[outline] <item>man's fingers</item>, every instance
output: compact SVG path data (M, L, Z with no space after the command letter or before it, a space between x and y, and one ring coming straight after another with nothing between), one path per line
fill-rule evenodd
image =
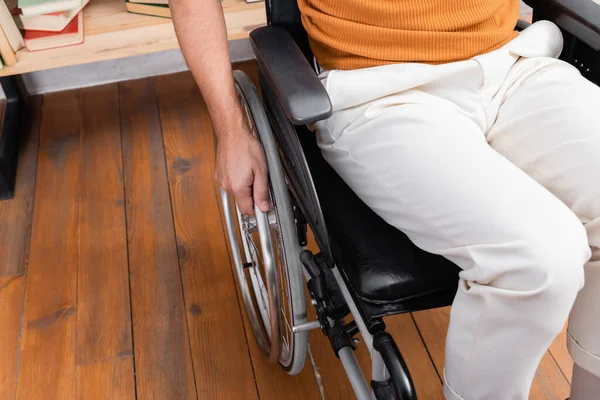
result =
M265 213L269 211L270 207L268 185L268 175L265 167L257 170L255 174L253 186L253 191L254 201L261 211Z
M234 194L237 206L242 214L247 215L254 215L254 205L252 197L252 192L250 187L243 187L234 190Z

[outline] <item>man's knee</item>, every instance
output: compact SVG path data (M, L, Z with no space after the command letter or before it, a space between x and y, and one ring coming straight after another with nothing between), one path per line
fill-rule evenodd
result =
M533 269L546 279L546 286L551 294L560 296L563 291L576 293L584 286L584 266L591 256L591 252L585 227L574 214L569 218L563 219L563 223L558 223L553 227L540 235L540 240L535 240L530 248L534 263Z
M519 241L522 242L514 248L517 254L521 253L522 263L516 266L514 272L502 276L492 285L509 291L509 296L522 303L523 314L531 315L532 329L542 332L550 336L554 336L562 330L576 300L578 294L584 285L584 266L590 257L590 250L585 229L574 215L570 223L555 224L554 228L541 230L536 233L524 234Z
M522 234L516 249L523 254L523 265L516 267L517 271L511 278L514 287L525 296L541 297L543 303L550 307L559 307L568 313L578 293L584 285L584 265L590 259L591 253L586 232L584 227L575 215L570 214L564 218L556 218L557 222L536 231Z

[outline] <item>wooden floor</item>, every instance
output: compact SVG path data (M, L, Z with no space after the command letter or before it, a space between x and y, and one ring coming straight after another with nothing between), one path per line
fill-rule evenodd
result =
M173 75L47 95L32 101L27 115L28 133L21 154L16 198L0 204L0 400L87 399L264 399L352 399L351 390L341 367L320 331L310 333L312 359L299 376L291 377L267 363L254 342L239 300L229 258L213 175L214 145L207 110L189 73ZM449 317L448 308L393 317L387 323L410 367L421 399L441 399L444 339ZM543 359L532 389L531 399L564 399L568 396L571 367L563 333ZM358 352L359 361L367 368L369 359L362 346Z

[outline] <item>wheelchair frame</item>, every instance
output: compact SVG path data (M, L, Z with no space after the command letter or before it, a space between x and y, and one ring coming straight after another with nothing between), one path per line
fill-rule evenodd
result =
M345 273L335 263L340 254L330 239L306 157L301 130L307 125L326 118L331 114L331 105L325 91L316 78L315 69L308 63L311 59L305 37L299 30L299 16L295 0L266 0L268 27L257 29L250 34L259 67L259 79L262 101L258 97L258 92L248 77L241 71L234 71L236 87L249 112L249 122L266 151L270 178L285 179L292 203L293 214L288 213L295 222L296 251L317 316L317 321L306 321L306 314L301 312L290 328L300 344L293 366L283 366L290 375L300 372L305 362L307 330L320 328L329 339L335 353L341 361L358 400L374 399L399 400L416 399L416 392L408 369L392 337L385 330L384 317L401 313L449 305L456 291L456 287L448 289L440 298L414 304L405 301L401 306L373 304L362 299L353 290ZM567 5L564 0L527 0L534 8L534 20L545 19L556 22L562 29L566 45L561 58L576 65L589 80L600 76L600 64L594 65L600 45L600 10L588 5ZM266 341L259 325L248 285L240 280L245 304L257 341L275 363L281 350L277 340ZM372 381L369 387L353 353L357 342L355 337L359 332L362 336L372 358ZM277 285L282 283L272 265L265 268L269 300L279 304ZM261 240L266 239L271 217L255 209ZM320 253L314 254L304 248L307 243L307 225L312 228ZM283 325L273 306L270 316L271 339ZM232 225L233 216L230 208L226 213L230 241L236 240ZM230 205L231 199L223 191L222 202ZM262 243L264 252L269 252L271 244ZM274 189L281 191L281 185L271 185L271 195ZM345 324L344 317L352 315L353 321ZM288 271L294 271L294 266L285 264ZM527 25L520 21L518 26L521 30ZM304 301L304 296L296 291L296 296ZM285 84L293 79L295 85ZM284 52L288 57L277 57ZM238 268L238 278L242 279Z
M335 264L328 242L326 227L323 220L315 222L312 218L322 216L310 174L304 175L305 183L312 187L308 197L301 195L303 189L293 184L295 172L285 157L280 157L283 141L296 148L301 145L295 132L290 136L273 134L274 123L281 123L275 131L283 134L287 125L282 123L283 111L268 93L268 87L263 87L264 107L258 96L258 92L247 75L240 71L234 71L236 90L247 111L251 128L262 144L266 154L270 180L272 197L280 199L278 206L288 198L295 203L295 214L291 217L296 223L296 231L293 235L299 246L288 246L302 264L294 265L293 261L286 266L289 276L303 267L312 303L316 307L317 321L295 320L291 327L294 337L293 347L297 347L292 365L284 365L279 357L279 363L290 374L300 373L304 365L307 346L307 330L320 328L329 339L336 356L340 359L358 400L377 399L416 399L415 389L407 367L391 335L385 332L385 325L380 317L374 317L368 312L369 319L364 318L365 312L357 302L342 273ZM274 261L272 239L269 234L269 225L278 225L275 230L280 230L281 220L275 221L255 207L255 217L250 218L258 228L264 268L260 279L264 279L270 307L270 320L261 326L260 316L256 309L262 308L255 298L263 296L243 278L243 268L253 267L248 255L245 262L241 261L234 224L235 217L229 196L223 189L221 193L228 234L244 303L255 338L262 349L268 354L270 362L276 362L281 352L281 344L277 336L284 325L278 312L282 300L279 295L278 285L285 285L290 276L276 277L277 269ZM372 381L370 387L353 353L358 341L355 337L360 332L372 358ZM316 255L305 248L307 241L307 224L311 227L317 242L325 243L325 249ZM283 195L280 181L284 174L291 196ZM304 168L309 169L301 150L297 155ZM297 289L294 294L297 301L305 301L304 297ZM354 320L346 324L343 319L349 314ZM242 223L240 222L240 235L244 235ZM306 316L305 311L298 314Z

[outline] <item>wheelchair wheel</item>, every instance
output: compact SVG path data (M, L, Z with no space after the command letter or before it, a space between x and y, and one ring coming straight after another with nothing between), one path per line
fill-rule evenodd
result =
M246 112L247 121L251 131L260 141L264 149L268 167L271 210L264 214L255 206L255 216L242 215L227 192L220 190L232 256L243 302L257 343L267 354L270 362L277 362L290 374L298 374L304 366L307 349L307 332L294 332L293 327L306 321L306 301L303 270L299 257L300 250L291 200L276 144L264 109L256 88L246 74L240 71L234 71L234 75L237 95Z

